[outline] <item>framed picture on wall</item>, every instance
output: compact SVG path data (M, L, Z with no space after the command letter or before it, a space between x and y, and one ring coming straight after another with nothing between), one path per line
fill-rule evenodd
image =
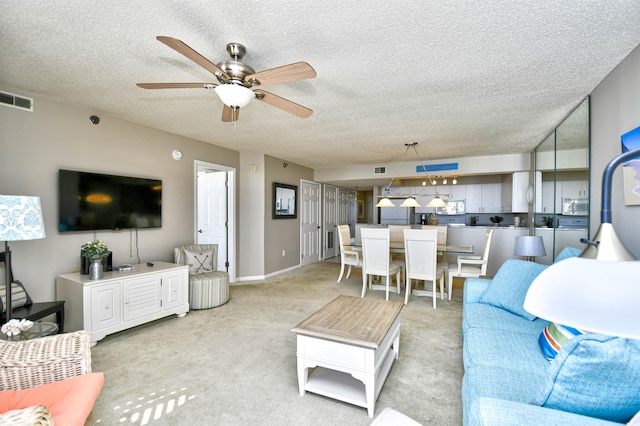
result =
M636 157L628 161L623 164L623 183L624 199L625 205L640 205L640 158ZM639 127L631 131L622 135L621 140L623 153L631 150L640 148L640 127Z
M274 182L273 185L273 206L272 219L292 219L297 218L297 193L298 187L294 185L283 184Z
M357 201L358 211L358 219L362 219L365 217L364 200L359 200Z

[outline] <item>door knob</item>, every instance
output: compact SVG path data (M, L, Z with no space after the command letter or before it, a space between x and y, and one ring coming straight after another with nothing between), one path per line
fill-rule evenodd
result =
M200 229L199 228L198 233L203 233L203 231L204 230Z

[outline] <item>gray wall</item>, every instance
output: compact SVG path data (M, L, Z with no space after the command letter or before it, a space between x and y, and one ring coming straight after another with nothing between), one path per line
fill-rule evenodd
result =
M602 174L607 164L621 152L621 135L640 126L640 47L638 47L592 91L591 104L592 147L591 156L591 229L594 234L600 224ZM612 188L612 222L618 236L636 258L640 258L640 206L624 206L622 172L622 166L618 166L614 174Z
M24 283L35 301L53 300L55 291L55 275L78 269L80 245L94 239L94 232L86 232L61 234L57 232L57 205L58 201L57 174L60 168L163 179L163 225L161 229L138 231L138 247L141 262L156 260L172 261L172 247L194 241L194 160L200 160L238 168L240 153L153 129L97 113L101 117L100 125L93 125L88 118L93 112L36 97L24 92L2 87L1 90L35 98L33 113L0 105L0 194L41 196L46 234L46 239L11 243L14 275ZM95 237L104 240L113 252L115 264L137 263L135 234L127 230L97 232ZM170 156L175 148L183 151L183 160L177 161Z
M313 180L313 170L287 161L287 167L283 167L284 160L269 156L265 156L265 181L266 207L264 214L265 231L264 235L265 241L265 273L269 275L275 272L293 268L300 264L300 179ZM298 186L298 198L297 202L298 214L297 219L272 219L273 200L272 191L273 182L288 184ZM282 256L283 249L286 254Z

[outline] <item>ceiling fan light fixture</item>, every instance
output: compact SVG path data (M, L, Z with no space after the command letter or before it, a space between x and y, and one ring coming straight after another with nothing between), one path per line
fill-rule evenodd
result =
M255 96L253 91L243 86L236 84L230 84L217 85L215 88L216 93L224 104L232 108L239 107L237 108L242 108L248 105Z

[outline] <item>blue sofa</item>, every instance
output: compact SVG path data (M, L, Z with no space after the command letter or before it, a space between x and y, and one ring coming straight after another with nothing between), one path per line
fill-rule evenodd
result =
M640 409L640 341L613 337L594 333L580 334L563 342L555 358L548 360L541 349L542 339L540 335L550 323L527 312L522 307L529 285L546 266L532 262L510 259L503 264L493 279L467 279L464 286L463 317L462 325L464 374L462 386L463 421L464 425L614 425L629 421ZM565 249L556 262L580 252L576 249Z

